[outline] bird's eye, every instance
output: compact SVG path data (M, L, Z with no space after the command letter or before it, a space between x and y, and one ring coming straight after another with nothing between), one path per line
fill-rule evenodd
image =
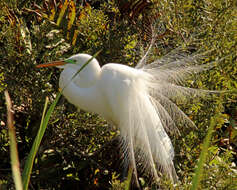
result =
M72 59L69 59L64 62L66 62L72 64L76 64L76 60Z
M72 59L70 60L72 64L76 64L76 60L74 59Z

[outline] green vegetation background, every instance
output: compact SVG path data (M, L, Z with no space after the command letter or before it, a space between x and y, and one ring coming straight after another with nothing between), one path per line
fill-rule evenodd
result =
M98 59L102 65L108 62L116 62L134 66L141 57L144 51L148 46L151 39L151 29L150 25L155 23L157 36L156 45L153 51L153 59L164 55L173 49L182 46L192 46L194 50L205 52L212 50L206 58L205 62L220 60L213 69L186 82L191 87L214 90L227 90L231 91L220 96L215 96L209 100L194 100L188 104L179 105L197 125L197 129L190 129L180 126L181 136L171 137L174 144L176 154L175 165L181 183L177 185L175 189L190 189L194 170L203 145L203 140L207 132L211 117L215 116L215 125L201 183L201 189L233 189L237 186L236 182L237 168L237 128L236 124L237 116L236 98L237 80L237 3L233 0L180 0L126 1L122 0L100 1L77 1L43 0L8 1L2 0L0 4L0 149L0 189L10 189L14 187L11 171L9 148L9 142L7 133L4 89L8 90L12 99L19 156L22 169L40 125L40 121L46 96L52 101L58 91L58 80L60 71L56 69L36 69L35 65L55 60L66 58L73 54L81 52L92 54L102 49ZM108 124L101 117L77 109L62 97L51 119L42 142L35 161L29 188L38 189L124 189L122 159L119 149L116 129ZM157 188L148 177L140 172L142 188ZM162 179L159 185L160 189L173 189L169 181Z

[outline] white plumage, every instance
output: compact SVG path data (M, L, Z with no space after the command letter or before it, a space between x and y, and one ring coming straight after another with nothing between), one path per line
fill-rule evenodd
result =
M94 58L77 76L72 79L73 75L92 57L86 54L78 54L71 57L63 62L60 67L64 69L60 76L59 87L63 89L63 94L69 102L86 111L97 113L103 117L109 122L117 126L120 131L121 139L121 148L125 156L124 163L132 167L135 178L137 181L137 164L142 165L142 169L153 176L156 180L158 177L157 168L174 182L177 182L177 177L173 163L174 153L173 147L170 139L166 132L178 132L175 123L180 122L184 124L194 126L193 122L183 113L173 101L179 99L180 101L201 94L205 94L205 92L179 86L187 76L194 72L198 72L210 66L194 66L195 61L200 57L196 55L189 56L185 55L179 55L174 52L150 64L145 64L146 54L135 69L121 64L110 63L100 67L98 61ZM189 67L187 63L191 63Z

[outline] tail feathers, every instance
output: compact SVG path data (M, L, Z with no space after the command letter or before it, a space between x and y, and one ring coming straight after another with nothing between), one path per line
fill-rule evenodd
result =
M172 52L157 60L148 65L144 65L140 69L144 72L151 76L146 78L147 83L146 83L149 90L149 93L160 117L162 123L166 130L172 132L178 132L176 125L178 123L184 126L195 127L195 125L188 117L176 104L183 104L191 101L198 98L206 99L212 97L213 94L220 94L220 91L215 91L195 89L182 86L184 82L188 77L192 75L203 71L211 68L215 65L212 63L201 65L194 65L199 61L206 55L200 54L196 54L188 55L184 53L179 53L179 50L173 50Z
M203 71L211 69L216 61L211 62L207 64L201 64L200 66L200 62L205 59L206 56L207 58L208 53L212 52L212 50L201 53L191 53L193 54L188 53L188 51L193 49L187 47L187 50L181 47L179 47L171 51L165 55L159 58L154 61L148 60L152 57L151 54L152 54L151 50L154 45L155 41L153 38L148 49L145 54L138 63L136 67L138 69L140 69L149 73L156 79L156 82L162 82L164 81L169 82L175 84L183 84L183 83L186 79L194 74L199 73Z
M129 90L130 95L128 97L127 107L130 108L127 115L127 121L120 123L121 134L126 140L127 154L134 169L136 172L136 163L142 163L143 169L149 172L156 178L158 178L157 167L170 178L173 182L177 182L177 177L173 163L174 153L173 147L171 141L166 132L175 133L180 132L176 126L177 123L187 126L196 127L194 123L189 118L175 103L184 103L188 102L192 99L197 97L202 98L211 97L210 95L214 93L221 93L216 91L201 90L183 87L184 82L190 77L196 74L214 67L214 62L202 65L197 64L203 60L209 52L188 54L181 48L177 48L166 55L152 62L150 60L152 48L155 42L155 36L154 34L150 45L141 60L140 60L135 68L144 73L142 76L146 76L141 79L143 85L139 90L133 89ZM127 125L130 130L125 130ZM136 154L135 158L132 154ZM137 82L136 86L139 86ZM122 118L126 118L124 115Z
M120 122L119 126L122 138L124 139L122 145L122 150L124 151L125 159L129 160L130 167L134 168L134 173L137 180L137 171L136 166L140 166L141 170L151 174L154 178L158 180L159 178L157 171L159 166L160 171L166 174L173 182L177 182L177 176L174 167L173 162L174 152L172 144L170 139L166 133L164 129L159 115L152 100L149 96L146 91L142 91L135 88L131 89L130 90L130 94L127 101L128 112L122 116L123 120Z
M176 124L179 123L179 125L181 124L187 127L197 128L193 122L179 107L168 98L164 95L159 93L156 93L155 97L159 100L155 100L156 106L156 107L160 112L158 113L163 113L159 110L164 109L167 113L165 116L167 117L162 117L160 118L166 122L166 123L170 123L169 118L167 115L169 115L171 119L175 125L165 125L166 130L171 131L169 132L176 131L177 131Z
M191 99L198 98L209 98L213 96L210 96L214 94L218 94L221 92L217 91L205 90L197 89L186 87L181 86L170 83L165 81L161 82L156 81L158 82L156 83L154 82L150 85L152 94L157 93L159 93L165 96L171 100L176 102L179 103L183 103L190 102Z
M175 84L179 84L179 85L184 83L186 79L195 74L211 69L214 65L214 63L210 63L201 65L197 65L197 62L201 60L201 55L190 55L184 58L180 59L179 59L169 62L169 60L165 63L162 62L166 59L161 58L162 61L160 63L160 59L159 59L152 63L145 66L141 69L153 75L157 82L162 82L164 81L169 82Z
M128 164L134 169L134 173L137 181L137 166L140 166L140 169L150 173L155 179L159 179L158 170L167 175L175 184L178 180L173 162L174 154L173 146L169 137L166 132L177 133L179 128L175 127L177 123L187 126L195 127L195 125L189 118L174 102L184 103L190 101L191 98L196 97L206 97L213 93L212 91L198 90L181 86L186 79L191 75L212 68L214 64L199 65L195 65L203 56L199 54L186 55L188 54L179 54L179 51L174 51L146 66L147 59L152 47L151 45L146 54L139 63L136 68L142 73L136 81L131 81L130 86L124 90L125 94L124 94L127 98L124 103L128 109L124 114L120 113L121 117L119 125L120 130L123 140L122 149L126 157L125 160L129 160Z

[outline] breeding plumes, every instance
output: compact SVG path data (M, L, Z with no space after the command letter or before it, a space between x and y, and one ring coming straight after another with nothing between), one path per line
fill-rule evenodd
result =
M174 150L170 139L167 133L171 134L179 132L175 124L182 122L182 125L195 126L193 122L179 108L174 102L177 101L188 101L192 97L208 94L208 91L193 89L181 86L185 80L190 74L197 73L211 67L211 65L196 65L202 56L195 54L190 55L183 53L178 53L180 50L175 50L165 56L158 59L147 65L148 51L135 68L115 63L109 63L101 67L96 59L89 55L85 54L80 54L74 55L63 61L58 61L47 64L38 65L38 67L57 66L63 69L59 81L59 87L63 90L63 94L69 102L86 111L96 113L100 115L119 129L121 138L121 147L124 157L124 164L132 168L136 181L137 179L137 164L141 165L140 169L148 173L156 179L159 179L158 170L171 179L175 184L178 180L173 163L174 155ZM75 77L74 76L83 65L90 61Z

